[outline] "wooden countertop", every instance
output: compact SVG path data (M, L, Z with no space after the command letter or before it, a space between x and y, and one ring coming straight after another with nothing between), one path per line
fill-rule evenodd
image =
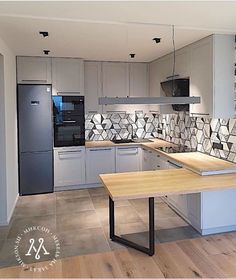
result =
M218 172L222 174L225 173L229 173L236 172L236 164L228 161L224 160L198 152L191 152L189 153L180 153L170 154L170 158L174 159L176 162L180 162L184 167L196 172L201 175L219 174L218 173Z
M87 148L91 148L108 147L131 146L136 145L148 147L154 149L159 147L172 146L175 144L159 139L152 139L151 138L152 142L142 143L138 142L128 143L116 144L111 141L107 140L105 141L86 141L85 146Z
M201 175L209 175L216 174L231 173L236 172L236 164L225 160L219 159L215 157L205 154L199 152L179 153L169 154L156 149L162 147L174 146L175 144L159 139L150 139L154 142L142 143L137 143L115 144L110 141L87 141L85 145L87 149L88 148L108 147L127 146L137 145L154 151L166 157L179 163L184 167L188 169Z
M168 170L149 171L137 172L132 172L100 175L100 177L104 186L113 200L134 199L140 198L157 197L174 194L184 194L215 190L224 190L234 188L236 189L236 174L229 174L209 176L201 176L189 170L183 169L170 169Z
M106 140L108 141L86 141L85 143L85 147L88 148L92 148L107 147L112 147L116 146L112 141Z

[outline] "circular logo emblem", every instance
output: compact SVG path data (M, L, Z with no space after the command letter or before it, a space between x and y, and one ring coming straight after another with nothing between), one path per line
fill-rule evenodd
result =
M41 226L32 226L26 228L16 237L14 245L14 253L17 261L19 265L21 265L24 269L28 269L34 272L42 272L47 270L51 267L55 265L56 262L60 255L60 243L58 237L54 234L48 228ZM40 265L40 267L33 267L29 265L37 262L46 262L48 263L45 265Z

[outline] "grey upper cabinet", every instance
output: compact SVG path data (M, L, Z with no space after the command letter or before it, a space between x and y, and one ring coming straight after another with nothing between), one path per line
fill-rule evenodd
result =
M207 115L214 118L229 118L234 117L234 63L235 59L234 54L235 50L234 49L235 44L233 35L212 35L201 40L191 45L191 56L190 93L191 96L201 96L201 103L199 104L190 105L190 111L191 115Z
M52 79L51 78L51 58L39 57L17 57L17 83L32 84L51 84Z
M52 80L53 94L63 94L84 95L84 62L82 59L72 58L52 58Z
M103 96L112 97L124 97L129 96L129 65L128 63L118 62L102 62L102 82Z
M132 97L143 97L148 96L148 64L146 63L130 63L129 66L129 96Z
M212 35L176 51L176 61L174 74L181 78L188 77L190 78L190 96L197 96L201 97L201 104L190 104L190 116L208 116L214 118L233 118L235 113L234 104L234 36L230 35ZM160 84L164 80L173 75L173 54L171 53L150 63L149 70L149 92L150 96L164 96ZM152 105L152 110L156 110L162 113L173 113L171 106L162 106Z
M85 104L85 109L86 113L101 113L102 111L102 106L98 104L98 98L102 96L102 90L101 69L101 62L88 61L84 61L84 84Z

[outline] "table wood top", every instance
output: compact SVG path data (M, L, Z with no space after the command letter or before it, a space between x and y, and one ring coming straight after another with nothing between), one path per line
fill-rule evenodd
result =
M201 176L187 169L167 169L169 170L146 171L109 174L101 174L100 177L104 186L113 200L136 199L140 198L157 197L174 194L181 194L196 193L205 191L220 190L224 190L234 188L236 189L236 173L205 176Z

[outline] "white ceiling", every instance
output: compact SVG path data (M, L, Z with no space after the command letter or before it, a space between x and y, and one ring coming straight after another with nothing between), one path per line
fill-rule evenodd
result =
M50 49L50 56L79 57L92 60L106 60L125 61L130 60L128 53L136 53L136 57L131 61L150 61L172 51L172 40L171 25L175 24L176 49L213 33L236 33L236 19L235 14L236 2L218 1L197 1L193 2L183 1L174 1L170 2L164 1L125 1L107 2L103 1L85 2L56 1L48 2L17 2L7 2L0 2L0 36L4 39L17 55L42 55L42 49ZM49 37L44 39L37 33L41 31L49 31ZM162 37L160 45L152 42L152 37Z

